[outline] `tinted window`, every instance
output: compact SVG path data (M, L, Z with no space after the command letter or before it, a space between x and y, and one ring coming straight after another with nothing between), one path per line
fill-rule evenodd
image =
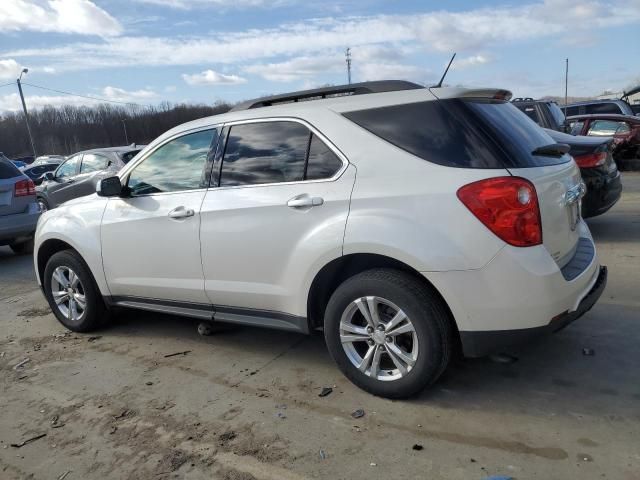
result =
M313 135L309 149L309 155L305 179L309 180L313 180L329 178L336 174L342 166L342 161L330 150L328 146L315 135Z
M538 124L540 123L538 113L535 107L533 106L519 106L516 108L518 108L522 111L531 119Z
M80 173L89 173L106 169L109 161L107 158L101 155L88 153L89 154L84 154L81 165Z
M612 136L618 134L628 133L630 130L629 126L624 122L620 122L608 120L596 120L591 122L587 135L592 136Z
M220 186L228 186L249 185L298 181L303 180L305 161L310 134L306 127L298 123L284 121L233 125L230 130L222 163Z
M216 130L212 129L186 135L170 141L159 148L133 169L129 176L128 185L133 195L138 195L198 189L204 187L204 168L209 150L216 135Z
M570 131L571 135L580 135L584 126L584 121L573 121L571 122L570 123Z
M557 126L561 126L565 124L565 116L561 108L555 103L551 102L552 103L548 103L549 109L555 121Z
M140 151L141 150L134 150L121 154L121 158L124 164L125 163L126 164L137 155Z
M0 179L7 179L16 177L22 175L16 166L8 160L0 158Z
M553 165L570 161L570 156L566 155L559 157L532 155L533 151L537 148L556 143L548 134L510 103L504 102L475 100L465 102L469 108L480 116L492 132L494 137L507 153L504 158L506 167L531 167L549 165Z
M389 142L423 159L442 165L469 168L502 168L503 166L490 144L485 141L466 105L461 100L445 100L424 102L371 109L346 113L345 116L367 130ZM526 119L515 107L511 107L520 115Z
M61 178L72 176L76 174L77 168L79 162L82 157L81 154L72 157L60 166L56 172L56 177Z
M566 116L572 116L579 115L579 107L577 106L572 106L574 107L569 106L567 107L566 108Z
M617 104L613 103L595 103L597 104L586 105L586 113L593 114L618 114L622 113L620 108Z

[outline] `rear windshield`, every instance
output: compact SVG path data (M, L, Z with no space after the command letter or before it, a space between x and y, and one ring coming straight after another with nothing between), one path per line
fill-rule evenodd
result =
M451 167L488 169L499 168L521 168L555 164L570 161L568 154L561 158L533 156L531 152L539 147L555 143L550 137L522 112L508 102L478 99L469 100L447 99L377 108L344 113L347 118L385 140L427 161Z
M21 173L18 169L13 163L8 160L0 159L0 179L6 179L13 178L17 177L21 175Z
M549 109L555 121L558 126L561 126L565 124L565 116L563 112L559 106L556 103L552 102L547 105L549 105Z

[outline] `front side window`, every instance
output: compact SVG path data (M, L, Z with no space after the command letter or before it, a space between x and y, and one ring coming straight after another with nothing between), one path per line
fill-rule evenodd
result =
M79 162L83 155L77 155L72 157L60 166L56 172L56 178L62 178L69 177L75 175L77 171L77 167Z
M231 127L222 163L220 186L238 186L299 181L303 180L305 163L310 136L310 131L304 126L296 122L284 121L256 123L235 125Z
M596 120L591 123L587 135L592 136L612 136L616 134L626 133L630 131L629 126L624 122L620 122L608 120Z
M204 169L210 148L217 133L216 129L211 129L182 136L166 143L156 150L132 170L129 176L128 185L132 195L141 195L199 189L205 187Z
M80 173L89 173L103 170L107 168L109 160L104 156L96 154L85 154L83 157L81 166Z

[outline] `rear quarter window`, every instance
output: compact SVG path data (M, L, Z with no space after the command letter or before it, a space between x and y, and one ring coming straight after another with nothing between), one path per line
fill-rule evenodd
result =
M17 177L21 175L21 173L17 167L11 162L7 160L0 159L0 179L6 179L13 178Z
M345 117L385 140L425 160L441 165L453 167L486 169L531 167L569 162L571 157L543 157L530 155L532 151L539 147L555 143L538 125L509 102L480 99L449 99L392 106L345 113Z

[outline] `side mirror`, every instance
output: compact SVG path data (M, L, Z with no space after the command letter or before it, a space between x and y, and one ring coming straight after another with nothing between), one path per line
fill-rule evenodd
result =
M106 197L114 197L122 195L123 188L119 177L115 176L111 177L105 178L99 181L97 185L96 191L99 196Z
M43 179L49 181L54 180L55 177L54 172L49 171L44 174Z

